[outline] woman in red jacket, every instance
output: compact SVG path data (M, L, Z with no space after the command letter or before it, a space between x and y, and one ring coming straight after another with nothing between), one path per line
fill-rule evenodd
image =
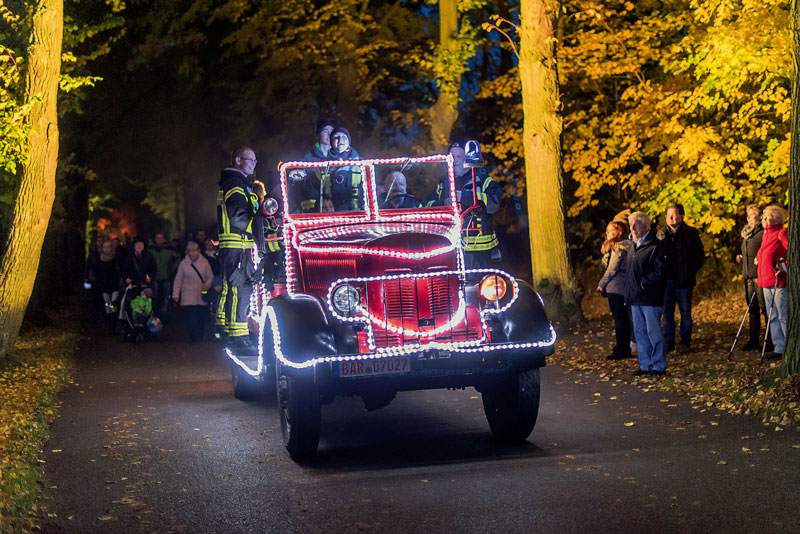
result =
M786 284L787 279L786 270L786 261L788 246L787 230L783 227L785 216L783 208L773 205L765 208L762 217L762 224L764 231L762 242L757 254L757 286L763 289L766 307L768 311L769 321L768 325L774 346L774 353L770 356L781 359L785 343L787 319Z

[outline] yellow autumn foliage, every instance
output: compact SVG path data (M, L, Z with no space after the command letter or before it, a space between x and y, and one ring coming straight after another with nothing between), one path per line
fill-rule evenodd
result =
M560 19L558 57L564 121L563 157L567 214L575 228L578 220L609 219L619 210L630 207L660 216L667 204L676 201L684 203L689 220L711 234L721 236L742 224L745 204L785 203L788 179L791 54L788 10L790 2L778 0L679 0L673 1L565 0ZM494 141L486 148L502 162L498 175L522 172L520 138L509 130L521 130L521 120L514 111L491 125L485 135ZM503 110L519 107L517 73L513 70L481 86L480 101L499 99L508 104Z
M37 498L37 483L41 467L39 463L42 448L49 435L49 425L55 416L56 395L68 381L71 357L77 338L76 334L67 332L62 329L51 328L46 330L27 333L17 341L14 358L3 362L0 368L0 393L2 397L0 404L0 533L26 531L30 526L30 521L35 515Z

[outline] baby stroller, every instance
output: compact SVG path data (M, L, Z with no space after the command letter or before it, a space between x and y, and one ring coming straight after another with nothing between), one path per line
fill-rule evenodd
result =
M125 289L120 306L120 320L122 324L120 336L121 341L141 342L147 340L154 339L162 327L161 320L153 315L152 304L153 298L152 289L146 286L143 287L129 284Z

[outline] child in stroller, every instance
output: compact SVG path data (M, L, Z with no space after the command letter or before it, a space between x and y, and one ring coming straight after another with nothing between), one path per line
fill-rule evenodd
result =
M129 284L125 289L125 293L122 301L120 317L123 323L121 334L121 341L132 340L138 342L151 338L156 333L161 330L161 320L152 315L152 300L153 294L152 289L146 286L142 287Z

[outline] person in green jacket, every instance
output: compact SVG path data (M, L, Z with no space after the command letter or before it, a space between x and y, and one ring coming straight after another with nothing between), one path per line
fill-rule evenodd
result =
M152 312L152 290L149 288L144 288L138 296L131 301L132 319L134 324L145 324Z
M153 245L150 249L150 253L154 257L157 269L155 279L155 308L161 315L165 314L171 289L171 282L177 269L177 265L181 258L177 251L170 247L163 233L157 233L154 237L154 241Z

